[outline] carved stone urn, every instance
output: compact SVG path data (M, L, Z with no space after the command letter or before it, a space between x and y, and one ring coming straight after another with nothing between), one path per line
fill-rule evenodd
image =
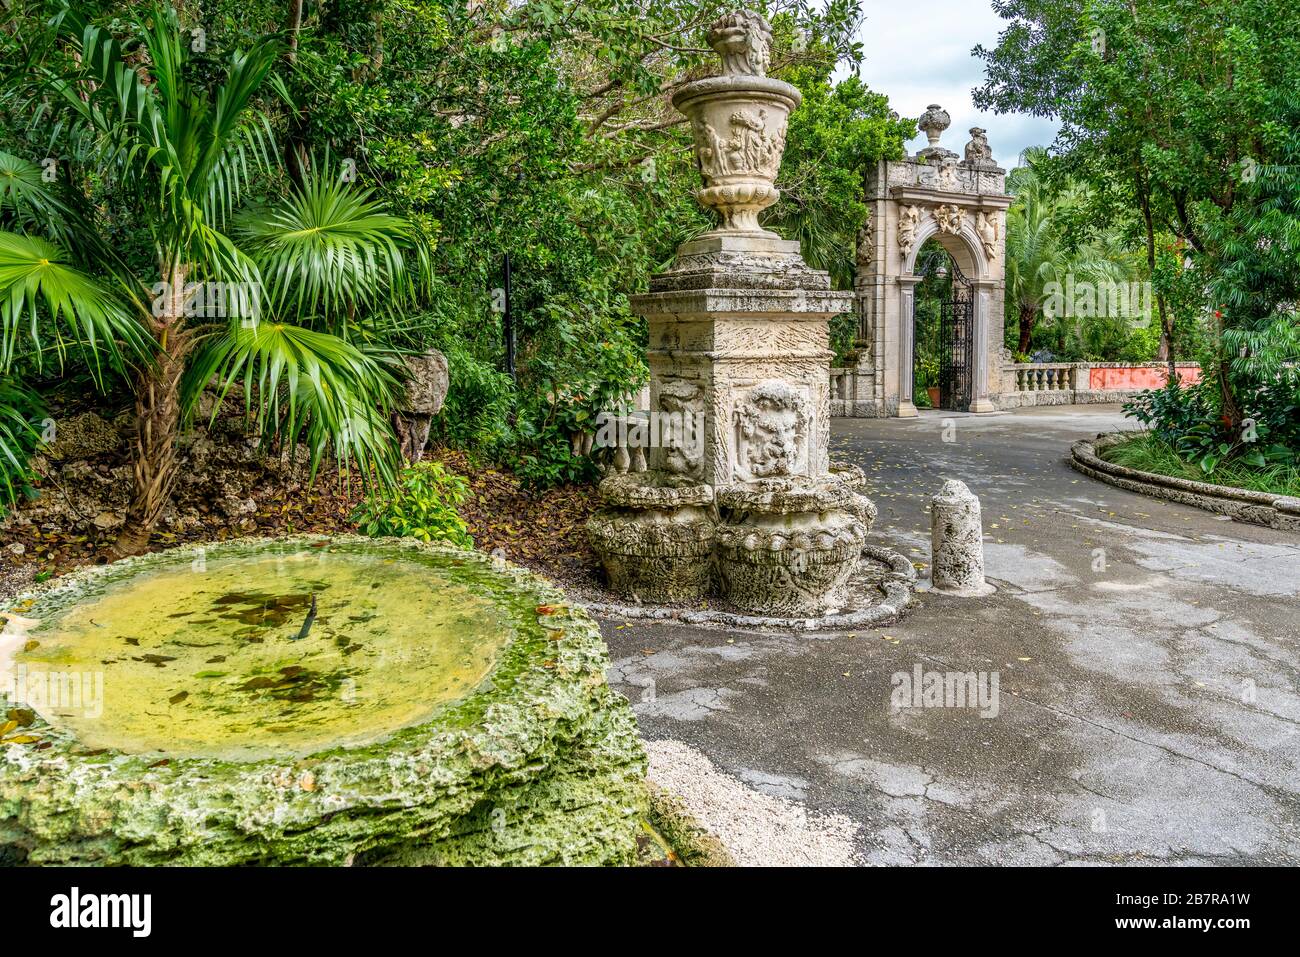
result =
M918 129L927 135L928 145L917 154L933 162L941 162L947 159L957 159L957 154L941 146L940 141L941 135L951 124L951 115L938 104L931 104L918 119Z
M774 185L784 150L789 113L801 103L801 93L790 84L765 76L770 60L771 27L761 15L740 11L720 18L709 30L708 43L723 59L724 74L689 83L673 96L673 105L690 119L695 145L695 158L705 185L696 195L700 203L717 211L721 222L715 233L750 233L778 239L775 233L763 230L756 219L760 212L777 201L780 194Z

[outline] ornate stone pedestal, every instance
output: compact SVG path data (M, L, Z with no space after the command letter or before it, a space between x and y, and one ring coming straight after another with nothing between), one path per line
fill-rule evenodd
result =
M675 481L671 473L649 472L614 474L603 481L598 491L604 507L588 521L588 535L601 559L610 589L621 596L641 601L678 603L699 601L711 592L715 529L712 486Z
M829 461L829 318L852 309L853 293L832 291L827 274L807 267L797 245L759 227L756 215L780 197L774 183L784 146L788 115L801 101L796 88L764 75L771 29L760 16L741 12L721 18L710 30L709 42L723 58L726 75L691 82L674 96L674 106L691 118L698 164L704 183L698 201L718 211L720 227L680 246L673 267L652 279L648 293L632 297L632 309L648 319L652 414L694 424L653 449L641 488L688 485L713 491L712 593L743 609L774 614L813 615L839 603L836 593L855 568L875 508L859 494L861 470L832 474ZM682 514L632 501L618 481L601 492L610 507L592 520L592 540L606 567L612 589L627 598L633 590L625 569L632 542L644 550L677 548L690 573L673 571L671 591L681 591L683 578L698 584L705 539L701 515L689 517L701 530L687 548L684 532L667 530ZM634 591L642 599L656 589L648 563Z

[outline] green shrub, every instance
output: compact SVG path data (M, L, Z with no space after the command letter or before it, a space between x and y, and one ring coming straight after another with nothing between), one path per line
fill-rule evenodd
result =
M1261 470L1275 466L1291 469L1300 463L1300 382L1293 376L1283 375L1273 382L1253 389L1239 389L1238 397L1242 402L1246 417L1241 430L1231 430L1222 412L1221 394L1213 378L1190 386L1180 386L1175 379L1161 389L1143 391L1124 405L1125 412L1148 427L1160 441L1185 461L1197 465L1207 475L1216 471L1221 464L1239 460L1250 468Z
M1188 461L1154 433L1139 433L1135 437L1103 450L1102 457L1108 461L1141 471L1218 485L1289 496L1300 496L1300 464L1277 461L1258 464L1247 458L1237 458L1217 464L1212 470L1205 470L1202 465Z
M467 526L457 509L469 496L469 487L462 477L446 470L438 463L426 462L411 466L403 471L395 488L386 492L375 488L355 511L352 517L363 533L372 536L412 537L422 541L442 541L464 548L473 548L474 543Z

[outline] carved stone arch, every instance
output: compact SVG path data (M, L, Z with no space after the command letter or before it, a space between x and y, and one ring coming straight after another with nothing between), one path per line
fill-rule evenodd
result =
M916 261L920 251L928 240L935 239L950 255L965 275L973 280L989 279L993 268L969 217L957 234L942 231L933 216L929 215L923 218L916 234L916 242L902 264L902 275L914 274Z
M871 217L859 234L855 288L858 319L857 362L847 381L851 394L843 394L838 408L847 414L868 416L917 415L912 399L912 310L915 286L921 279L914 274L918 252L928 239L938 239L960 270L973 283L974 313L972 389L968 412L994 411L1003 388L1005 213L1013 199L1005 193L1005 171L995 165L983 130L975 128L962 156L941 146L938 138L948 124L947 112L932 106L923 125L931 143L916 155L897 160L882 160L866 172L866 201Z

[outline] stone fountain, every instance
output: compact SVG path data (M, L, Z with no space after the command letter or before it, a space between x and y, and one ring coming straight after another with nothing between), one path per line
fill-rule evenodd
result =
M742 12L721 17L710 29L707 40L722 59L723 75L692 82L673 95L673 105L690 119L702 185L697 200L717 213L718 227L680 246L672 268L652 278L648 293L632 297L632 309L648 319L652 437L648 469L611 474L601 485L602 507L588 528L614 593L637 601L690 603L717 596L739 609L766 615L810 616L840 607L843 588L857 566L876 507L860 493L862 471L831 466L829 454L829 319L852 308L852 293L832 291L827 273L809 268L797 244L759 226L758 214L780 198L775 183L785 145L788 117L802 100L797 88L767 75L772 28L760 15Z
M3 611L0 638L0 865L501 864L625 864L633 862L639 834L645 760L630 707L606 683L607 654L596 624L544 581L486 555L413 541L338 537L271 540L251 539L157 553L81 570L39 588Z

